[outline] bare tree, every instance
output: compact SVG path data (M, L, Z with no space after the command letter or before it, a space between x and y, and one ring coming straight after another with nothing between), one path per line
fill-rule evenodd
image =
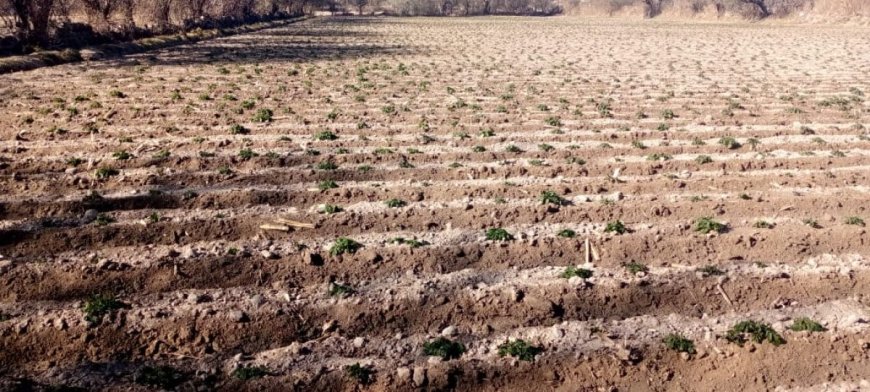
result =
M48 42L50 22L55 0L7 0L7 7L11 10L15 32L20 41L32 44L44 44Z
M363 15L364 6L365 7L369 4L369 0L352 0L352 2L353 6L357 8L358 11L358 15Z

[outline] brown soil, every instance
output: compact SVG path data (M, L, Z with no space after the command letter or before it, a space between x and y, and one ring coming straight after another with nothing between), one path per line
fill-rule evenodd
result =
M863 220L870 218L869 92L870 36L865 28L607 21L560 18L343 19L317 18L296 24L120 59L54 67L0 77L0 390L48 390L60 386L97 390L151 390L144 375L150 367L169 366L183 376L168 389L187 390L640 390L858 390L868 387L870 243ZM728 329L744 319L768 323L787 343L730 343ZM458 358L445 360L423 354L423 344L444 335L468 349ZM529 362L498 355L498 345L520 338L543 350ZM82 308L96 294L112 294L124 305L88 322ZM662 342L672 332L694 341L694 354L677 353ZM282 217L314 225L282 232L260 228ZM801 316L819 322L825 331L799 333L788 328ZM335 255L329 251L340 236L360 242L357 252ZM357 363L373 372L370 384L351 377L347 369ZM703 216L725 225L720 232L702 233L695 226ZM255 365L267 371L263 377L242 381L237 369ZM514 238L504 242L486 240L487 229L505 228ZM589 269L592 277L561 277L569 265ZM559 205L541 202L544 191L563 198ZM605 230L615 220L626 226L623 234ZM396 237L421 241L419 248L393 241ZM587 263L586 238L597 255ZM342 208L333 214L321 213L326 204ZM336 283L353 291L335 296ZM338 188L319 189L332 180ZM569 228L574 237L556 235Z

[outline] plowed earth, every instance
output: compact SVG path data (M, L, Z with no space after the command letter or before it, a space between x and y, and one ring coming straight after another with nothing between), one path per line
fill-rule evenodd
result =
M865 390L870 372L870 240L863 222L870 218L870 30L860 28L599 21L562 18L314 19L297 24L117 60L67 65L0 77L0 389L176 390L657 390ZM786 343L728 341L728 330L745 319L768 324ZM466 347L456 359L427 356L422 346L443 336ZM521 339L540 350L528 360L500 355L499 345ZM678 353L662 341L672 333L693 341L692 353ZM121 302L86 320L96 294ZM807 317L822 325L823 332L793 331L794 320ZM336 254L340 236L361 244L355 252ZM705 216L723 226L707 234L696 229ZM487 240L487 230L503 227L513 239ZM590 271L590 277L562 277L569 265ZM282 227L281 218L313 225Z

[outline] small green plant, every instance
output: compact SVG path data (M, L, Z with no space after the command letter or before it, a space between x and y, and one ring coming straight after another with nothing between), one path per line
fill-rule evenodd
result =
M696 270L701 273L704 277L716 276L720 276L725 274L725 272L715 266L710 265L702 267L701 267Z
M126 304L116 299L115 295L109 294L98 294L90 296L84 303L82 309L85 316L85 320L93 324L100 324L104 317L104 316L109 315L118 310L126 307Z
M318 183L318 189L323 190L338 188L338 184L334 181L330 180L326 180Z
M339 206L334 205L330 204L326 204L320 207L318 211L321 213L328 214L332 214L337 213L343 211L343 209Z
M712 163L713 161L711 157L707 155L700 155L695 158L695 161L699 164L705 164Z
M114 153L113 152L113 157L117 160L128 160L132 158L132 154L131 154L124 150L121 150Z
M544 351L539 347L533 346L521 339L516 339L518 340L508 341L498 346L498 355L502 357L507 356L513 357L523 361L533 361L536 355Z
M153 158L156 159L160 160L161 159L165 159L169 157L171 153L170 152L170 151L164 149L157 152L153 154Z
M800 317L795 319L793 323L789 328L793 331L825 332L827 329L819 323L809 318L805 317Z
M647 160L651 161L670 160L672 159L672 156L668 154L662 153L656 153L648 155Z
M567 279L574 277L578 277L584 279L588 279L592 277L593 273L591 270L586 269L582 268L578 268L574 266L568 266L560 275L560 277Z
M645 149L648 147L639 140L633 140L631 143L631 144L634 148L641 149Z
M566 203L566 200L557 194L553 191L543 191L540 196L541 204L545 204L562 205Z
M486 239L492 241L509 241L515 239L512 235L504 229L500 228L491 228L486 231Z
M565 238L573 238L576 236L576 232L574 230L568 229L563 229L557 233L557 236Z
M758 220L760 221L756 221L753 225L754 228L767 229L772 229L775 225L771 223L763 220Z
M390 243L403 244L407 245L412 248L417 248L430 244L426 241L423 241L415 239L406 239L402 237L397 237L390 240Z
M243 381L247 381L256 379L264 377L270 374L270 371L266 368L262 366L249 366L247 367L240 367L233 371L232 375L237 379Z
M119 171L115 169L103 167L104 168L100 168L95 171L95 177L98 179L106 179L119 174Z
M506 153L507 152L514 153L521 153L522 151L523 150L519 147L515 145L510 145L505 148Z
M605 233L610 233L623 234L627 232L627 228L623 225L625 224L619 220L608 222L604 230Z
M726 340L741 346L747 342L747 337L757 343L769 342L775 346L778 346L785 343L785 340L768 324L751 320L746 320L735 324L731 329L727 331Z
M329 171L333 171L338 169L338 165L332 161L324 161L319 163L318 162L317 168L320 170Z
M252 119L252 121L260 123L267 123L272 121L274 114L271 109L261 108L255 114Z
M809 218L807 218L802 221L804 224L810 227L815 229L819 229L822 227L816 220Z
M356 292L352 287L334 282L329 284L329 295L336 297L346 297L352 295Z
M719 141L719 143L729 149L736 149L741 147L741 145L735 138L731 137L722 137Z
M404 201L399 199L393 199L387 200L385 203L387 207L392 208L400 208L405 206L408 204Z
M667 109L663 111L662 111L661 115L663 119L668 120L674 119L676 116L672 110L671 109Z
M185 374L174 368L169 366L158 366L160 367L144 366L135 377L134 382L141 385L149 386L159 388L165 390L172 390L183 383L188 378Z
M115 222L115 219L111 216L107 214L103 213L99 213L94 221L94 223L98 226L105 226L107 225Z
M429 356L434 356L442 358L444 360L458 359L466 350L465 346L461 343L452 341L443 337L441 337L433 341L424 343L423 350L424 355Z
M549 152L555 149L556 148L551 145L547 144L539 144L538 146L541 151L545 152Z
M239 124L235 124L230 127L230 134L237 135L246 135L250 133L250 130L243 126Z
M696 220L695 225L695 231L705 234L712 232L722 233L726 230L727 226L712 219L712 217L703 217Z
M486 149L484 146L480 145L477 145L472 148L472 151L476 153L481 153L486 151Z
M556 116L551 116L546 119L545 122L547 125L555 127L559 127L563 125L560 118Z
M371 369L358 363L345 367L345 371L348 376L355 380L359 383L363 385L367 385L371 384L374 380L374 371Z
M245 148L240 150L238 156L243 160L249 160L259 155L257 154L249 148Z
M150 223L157 223L159 222L161 218L160 216L157 212L153 212L155 213L150 214L147 218Z
M326 141L330 141L338 139L338 135L331 131L326 130L318 133L314 135L315 140Z
M855 216L851 216L846 218L845 223L848 225L854 225L864 227L865 223L863 219L859 217Z
M339 237L334 243L330 249L330 254L334 256L343 254L348 253L352 254L361 248L363 245L349 238L343 237Z
M663 340L664 345L669 349L675 351L683 353L692 354L696 353L695 346L693 341L679 334L672 333L666 336Z
M639 273L644 273L648 272L648 267L643 264L636 262L628 262L630 263L626 263L623 265L632 275L636 275Z

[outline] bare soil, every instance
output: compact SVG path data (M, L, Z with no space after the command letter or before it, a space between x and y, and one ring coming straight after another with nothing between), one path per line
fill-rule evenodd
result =
M653 22L560 18L325 18L118 59L60 66L0 76L0 390L155 390L411 390L848 391L870 389L870 240L863 220L870 220L870 29L851 27ZM728 330L745 319L767 323L786 343L728 341ZM444 335L467 349L456 359L425 356L423 345ZM498 354L500 345L520 338L541 350L527 361ZM97 295L111 295L123 305L88 321L84 307ZM673 332L694 342L693 353L675 352L662 341ZM818 321L824 331L792 331L796 318ZM723 225L719 232L700 233L696 223L705 216ZM362 245L353 253L332 251L340 236ZM503 227L513 239L493 242L485 233ZM590 270L591 277L562 277L569 266ZM246 380L237 369L253 367L265 372ZM371 378L353 377L348 369L359 364ZM616 220L625 225L624 234L606 230ZM148 378L158 366L172 371Z

